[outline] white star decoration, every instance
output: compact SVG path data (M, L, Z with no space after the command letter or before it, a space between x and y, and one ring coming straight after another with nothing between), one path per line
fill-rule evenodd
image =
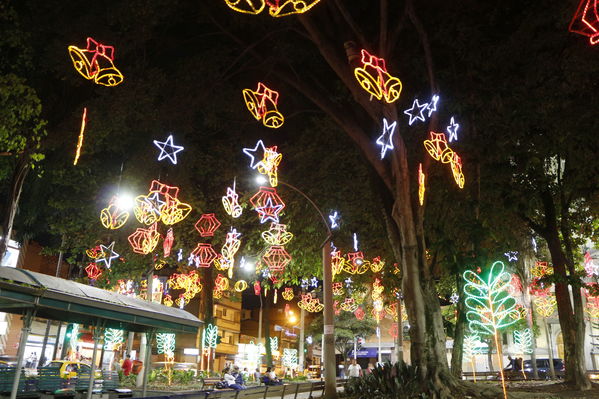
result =
M176 154L185 148L181 146L174 145L173 140L173 136L170 134L165 142L161 142L157 140L152 141L161 151L159 155L158 160L159 161L163 160L164 158L168 158L173 164L177 164L177 158Z
M384 123L382 135L377 139L376 143L381 146L381 159L383 159L387 150L390 150L394 148L392 140L393 138L394 131L396 127L397 122L395 120L390 126L385 118L383 118L383 123Z
M250 167L255 170L258 166L262 164L262 160L264 157L264 155L260 156L261 157L255 157L254 153L257 152L259 148L261 148L263 154L266 150L264 144L262 140L259 140L254 148L244 148L243 151L245 154L251 158ZM259 161L256 160L259 159Z
M460 125L454 121L454 117L451 117L450 121L450 125L446 128L449 135L449 142L451 142L454 140L458 140L457 132L459 128Z
M409 121L409 125L412 125L416 120L425 121L425 118L423 114L424 110L428 107L428 103L420 104L419 105L418 99L415 99L413 103L412 108L408 109L407 109L403 112L410 117Z
M337 219L338 217L338 213L339 212L335 211L327 216L329 217L329 218L331 222L331 228L334 229L338 227Z
M437 95L433 95L431 99L431 102L427 105L428 117L430 118L433 112L435 112L437 109L437 103L439 99L439 96Z
M119 254L117 253L113 250L114 248L115 242L113 241L112 243L107 246L104 245L100 245L100 249L102 253L101 257L95 260L96 263L104 262L106 268L110 269L112 260L119 257Z

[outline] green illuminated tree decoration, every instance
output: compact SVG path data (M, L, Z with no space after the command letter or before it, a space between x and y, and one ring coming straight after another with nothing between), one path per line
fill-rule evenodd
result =
M270 343L271 351L274 352L278 351L279 344L278 341L278 337L270 337Z
M119 329L108 328L105 330L104 341L104 350L116 350L124 341L124 331Z
M469 270L463 273L463 277L466 282L464 292L466 296L465 305L467 309L466 316L471 330L494 336L500 372L502 379L502 386L505 399L507 399L507 394L504 377L500 342L498 338L498 331L516 322L521 317L516 307L516 300L508 293L511 281L511 275L505 271L504 263L497 261L491 267L486 276L482 276Z
M208 324L204 330L203 335L203 339L204 347L209 348L216 348L217 344L218 332L218 328L216 325Z
M478 334L471 334L464 337L463 346L464 356L469 357L471 363L474 381L476 384L476 374L475 359L475 355L482 353L482 343Z
M168 385L171 385L172 379L172 366L174 363L174 353L176 345L176 335L173 333L159 333L156 335L157 349L158 354L164 354L165 358L165 370L167 373Z
M514 341L519 352L521 352L525 354L529 354L533 352L532 348L533 338L533 333L530 328L526 328L522 330L514 330Z
M298 360L298 349L285 348L283 349L283 353L282 362L284 367L296 368L299 363Z
M78 340L79 332L79 324L75 323L74 323L71 331L70 342L69 340L70 346L70 350L72 359L70 360L74 360L75 355L77 351L77 348L79 344Z

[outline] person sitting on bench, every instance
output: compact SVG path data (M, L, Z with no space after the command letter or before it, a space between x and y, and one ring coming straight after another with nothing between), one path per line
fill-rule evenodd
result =
M266 385L282 385L283 383L276 375L276 374L272 368L268 367L265 374L262 378L262 382Z

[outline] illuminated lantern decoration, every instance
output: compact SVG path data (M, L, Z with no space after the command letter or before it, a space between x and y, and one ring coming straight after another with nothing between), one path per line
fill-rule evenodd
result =
M87 275L90 280L95 280L102 274L102 270L95 264L97 263L89 263L85 268Z
M547 275L549 275L553 274L553 271L551 267L549 267L548 262L538 261L534 263L536 264L535 265L531 270L531 274L535 277L541 278Z
M320 2L320 0L266 0L266 3L269 7L269 14L273 17L281 17L290 15L295 14L300 14L306 12Z
M599 44L599 0L581 0L577 10L569 26L569 32L577 33L589 37L589 41L591 45Z
M170 256L170 254L174 240L174 236L172 228L169 228L163 242L163 249L164 257L166 257Z
M234 286L234 290L238 292L241 292L246 290L248 286L247 282L243 280L240 280L236 282Z
M163 305L170 307L172 307L174 302L173 302L172 298L170 294L166 294L163 298Z
M114 66L114 47L110 46L106 46L96 41L90 37L87 37L87 49L82 49L72 45L68 47L69 54L76 69L82 76L89 80L93 80L97 84L108 86L115 86L121 83L124 78L121 72Z
M259 82L256 91L252 91L251 89L244 89L242 92L247 108L256 120L262 120L264 126L271 128L279 128L284 122L283 115L278 111L277 106L279 93L266 87L262 82Z
M290 287L286 287L282 293L282 296L285 300L290 301L294 298L294 293L292 288Z
M394 148L393 141L393 136L396 126L397 122L395 120L390 126L385 118L383 118L384 125L382 134L377 139L376 143L381 146L381 159L383 159L387 150L390 150Z
M254 291L256 296L260 296L261 292L261 286L259 281L255 281L254 284Z
M233 188L227 187L227 195L222 197L222 202L226 213L234 218L241 216L243 210L241 206L238 201L238 195L235 190L235 182Z
M102 224L105 228L112 229L118 229L124 225L127 221L130 215L128 211L121 209L118 204L118 197L113 197L110 201L108 206L101 211L100 218Z
M422 207L424 203L425 191L426 190L425 183L425 179L426 177L422 170L422 163L420 163L419 166L418 177L418 181L419 185L418 188L418 192L419 202Z
M287 226L285 224L271 223L270 227L268 231L264 231L261 235L265 242L270 245L276 245L283 246L289 243L294 235L286 230Z
M388 331L389 333L393 338L393 339L397 339L399 335L399 328L398 323L392 323Z
M265 5L265 0L225 0L225 3L232 9L239 12L244 13L256 15L260 13L264 9Z
M444 133L437 133L430 131L430 140L424 140L424 146L427 151L432 158L443 163L451 163L453 159L453 151L449 147Z
M217 290L222 292L227 290L229 287L229 279L221 274L218 274L216 278L215 277L214 288Z
M269 177L269 182L273 188L278 185L278 167L282 159L282 154L277 152L277 146L272 146L274 147L265 148L264 157L262 161L257 166L258 172Z
M219 228L221 224L216 217L214 213L208 214L202 214L200 218L196 223L194 227L199 233L203 237L210 237L214 236L214 232Z
M310 294L301 295L302 299L298 302L298 306L306 311L313 313L322 311L324 307L324 305L320 303L320 302L318 298L313 298Z
M364 310L360 307L358 307L355 311L354 313L355 317L359 320L363 320L365 316L365 314Z
M285 206L284 202L282 200L278 195L275 188L264 187L260 187L259 191L254 196L250 198L250 202L259 215L261 223L263 223L270 220L278 224L279 220L279 214Z
M377 273L381 271L384 267L385 266L385 262L381 260L380 256L375 258L374 258L372 262L370 263L370 267L372 272Z
M354 73L357 80L364 90L379 100L383 98L388 103L392 103L399 98L402 88L402 84L399 79L390 75L387 71L385 60L369 54L366 50L362 49L361 54L361 59L363 66L355 68Z
M344 302L340 305L340 308L345 311L350 312L354 312L358 309L358 305L355 303L355 299L353 298L345 298Z
M292 258L288 253L283 246L271 246L263 256L262 259L268 267L271 273L271 274L278 275L284 272L286 266L291 262Z
M196 261L196 267L210 267L210 265L218 256L216 252L212 247L212 245L207 243L198 243L195 249L191 253Z
M152 252L156 247L159 241L161 236L157 231L157 226L155 222L151 227L147 229L141 228L137 228L135 232L131 234L128 238L128 240L134 252L140 254L146 255Z
M332 289L333 295L335 295L339 296L344 294L343 283L341 282L336 282L332 284Z
M463 188L464 186L465 180L464 175L462 171L462 162L460 157L454 152L450 164L453 176L455 181L458 186L458 187Z
M82 117L82 121L76 149L76 152L74 160L73 165L77 165L79 157L80 157L81 149L83 144L84 134L85 129L87 120L87 108L84 108Z

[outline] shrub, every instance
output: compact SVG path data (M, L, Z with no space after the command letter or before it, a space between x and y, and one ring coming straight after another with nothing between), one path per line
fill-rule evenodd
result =
M394 399L398 398L413 399L423 399L427 398L423 388L418 379L418 368L402 362L393 364L387 362L382 365L377 365L370 373L358 378L350 378L345 386L345 392L350 398L363 399Z

